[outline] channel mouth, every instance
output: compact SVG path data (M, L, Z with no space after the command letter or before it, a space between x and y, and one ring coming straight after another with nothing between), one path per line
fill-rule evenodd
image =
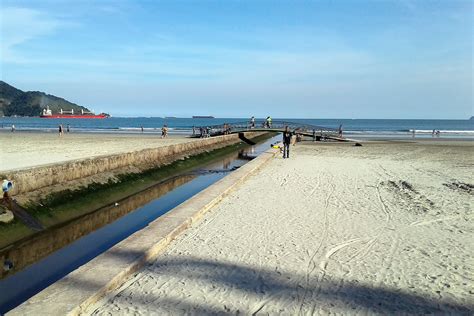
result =
M237 152L210 163L171 178L133 196L127 198L113 205L108 206L113 221L89 233L20 271L0 281L0 313L2 314L14 308L48 286L89 261L137 231L143 229L151 222L222 178L228 173L242 166L252 158L267 150L279 137L274 137L253 146L249 146L237 153ZM83 219L90 222L86 226L90 224L91 219L87 217Z

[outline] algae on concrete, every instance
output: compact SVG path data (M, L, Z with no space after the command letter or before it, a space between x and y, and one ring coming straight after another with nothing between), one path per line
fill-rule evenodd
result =
M174 176L183 174L199 166L205 165L249 146L242 142L177 160L169 164L137 173L128 173L119 175L105 183L92 183L74 190L67 189L48 195L38 203L31 202L23 206L29 213L37 219L47 228L59 226L74 219L96 211L119 200L138 193L152 186L169 179ZM28 238L35 233L16 219L13 223L0 225L0 237L6 237L0 239L0 249L16 241ZM273 134L269 133L252 139L257 142L270 138Z

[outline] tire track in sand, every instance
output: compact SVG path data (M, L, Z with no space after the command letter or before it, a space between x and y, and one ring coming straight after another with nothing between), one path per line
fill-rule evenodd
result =
M315 250L311 256L309 260L305 275L305 283L303 296L302 296L298 313L298 315L301 315L305 300L308 293L309 281L312 273L313 273L317 266L314 260L317 254L320 250L327 239L329 227L329 223L328 212L329 202L335 191L335 186L333 182L333 177L331 177L328 182L328 186L330 187L328 194L326 196L323 209L324 223L323 229L323 233L317 248ZM325 275L320 275L318 278L318 284L319 286L320 282ZM320 187L321 180L319 175L318 180L318 187ZM318 291L319 293L320 287L318 286ZM316 192L316 189L312 193Z

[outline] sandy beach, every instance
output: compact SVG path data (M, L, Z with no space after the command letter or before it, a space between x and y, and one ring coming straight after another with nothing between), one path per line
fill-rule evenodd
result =
M154 148L187 142L196 140L182 136L172 135L164 139L155 134L107 134L103 133L99 134L87 133L66 133L60 138L57 133L7 132L2 132L0 135L0 142L2 146L0 153L0 171L19 169L61 162L78 159L142 150L148 148Z
M303 143L291 148L291 159L275 158L208 213L202 220L182 235L155 261L89 310L88 314L242 314L283 315L341 313L345 314L388 313L473 313L474 280L473 165L474 145L470 142L394 142L364 143L362 148L347 144Z

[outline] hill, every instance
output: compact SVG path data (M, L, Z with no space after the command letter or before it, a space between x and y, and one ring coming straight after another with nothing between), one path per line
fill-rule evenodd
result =
M39 116L44 108L47 106L51 109L53 113L58 113L60 109L66 110L68 111L72 109L77 113L81 111L81 109L85 111L90 111L87 108L68 101L62 98L39 91L29 91L25 92L10 85L3 81L0 81L0 115L11 116L15 115L22 116Z

